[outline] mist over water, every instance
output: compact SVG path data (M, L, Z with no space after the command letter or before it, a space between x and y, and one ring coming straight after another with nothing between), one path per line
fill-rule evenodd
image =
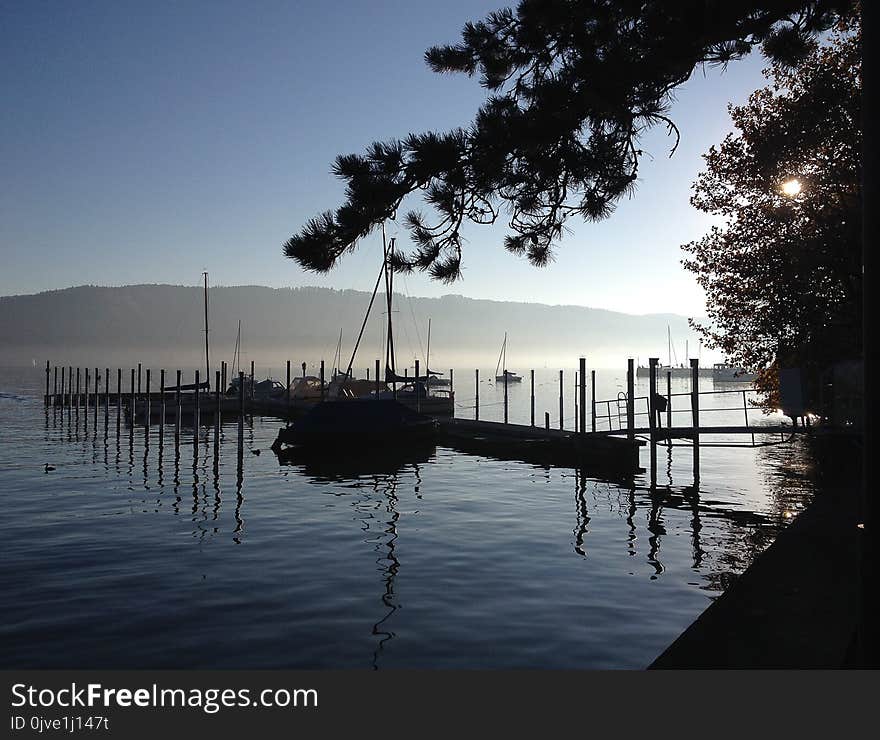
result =
M507 366L523 374L529 369L573 367L580 356L586 356L590 367L625 369L627 357L639 358L644 365L649 355L686 365L688 353L708 365L718 358L701 348L685 317L661 313L639 316L592 308L478 300L452 295L439 298L421 298L395 293L392 311L393 334L398 364L403 368L419 358L423 365L429 353L428 326L431 321L430 362L432 367L495 367L507 333ZM25 296L0 297L0 364L19 366L36 363L130 366L137 363L166 368L198 367L204 365L204 290L196 287L146 285L109 288L86 286ZM278 289L251 287L211 287L208 292L210 352L215 362L232 360L240 330L241 363L281 367L289 359L296 368L305 361L311 368L321 361L332 364L342 330L341 366L346 367L353 353L370 301L370 293L316 288ZM372 367L375 359L383 358L387 329L385 295L378 294L363 332L354 361L354 368Z

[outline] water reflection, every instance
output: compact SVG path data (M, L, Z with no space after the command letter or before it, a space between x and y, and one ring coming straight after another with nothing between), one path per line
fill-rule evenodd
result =
M436 505L443 468L470 467L489 458L470 457L431 445L385 452L339 448L318 455L289 450L273 458L251 456L257 445L265 445L272 425L255 430L253 422L234 420L238 432L213 425L176 435L169 423L168 438L155 426L142 432L128 424L127 446L121 438L122 423L117 424L114 464L109 416L105 409L103 441L93 419L81 460L101 472L152 498L160 512L164 498L172 494L164 515L179 515L183 534L200 541L220 535L238 546L250 534L252 541L271 538L253 524L263 524L263 516L291 515L276 508L265 514L263 498L246 497L245 475L253 491L266 492L265 480L289 475L295 482L338 489L342 483L364 535L347 533L364 551L360 563L378 567L378 576L370 575L368 620L362 622L362 640L373 639L361 652L377 668L398 657L402 643L391 642L405 633L411 609L401 612L402 580L419 571L415 561L425 553L401 559L401 544L409 522L401 504L412 492L423 512ZM504 469L539 486L548 481L561 491L561 517L552 525L568 560L561 567L586 567L597 558L616 557L642 579L680 577L684 570L691 584L709 591L722 591L773 539L778 531L808 502L813 489L813 472L806 447L767 447L756 452L768 504L757 505L738 490L707 491L690 482L690 457L682 465L678 448L668 447L662 485L649 485L646 475L613 481L586 471L515 463ZM53 444L68 444L74 456L80 455L82 413L52 409L36 427ZM466 492L475 500L479 491L473 487ZM248 548L235 550L237 562ZM457 547L455 531L447 545ZM479 472L469 485L479 485ZM517 511L504 512L513 521ZM244 530L249 515L252 529Z
M574 531L574 548L577 553L586 558L586 552L584 548L584 543L590 518L588 512L585 495L587 478L581 470L575 470L575 477L576 524Z

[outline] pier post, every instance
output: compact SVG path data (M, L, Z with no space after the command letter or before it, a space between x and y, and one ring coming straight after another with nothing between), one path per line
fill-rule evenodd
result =
M376 391L376 395L378 401L380 398L380 360L376 358L375 363L375 373Z
M238 427L237 450L238 489L240 497L241 487L241 483L243 476L243 457L244 435L244 373L239 370L239 382L238 387L239 395L238 404L239 410ZM303 363L304 376L305 374L305 363Z
M197 444L199 436L200 416L200 391L199 384L200 380L199 369L195 370L194 411L193 419L194 435L194 443Z
M549 412L545 412L545 428L548 432L550 429L550 414Z
M146 371L146 388L145 411L145 428L148 435L149 433L151 418L151 370L149 367Z
M452 395L454 391L454 375L453 370L454 369L450 368L449 373L450 382L449 383L450 395Z
M165 369L160 369L160 390L161 394L160 403L160 438L164 438L164 430L166 411L165 379Z
M85 369L84 386L84 406L86 413L86 420L89 408L89 385L90 377L88 368Z
M596 371L591 369L591 431L596 432ZM610 404L609 405L609 431L611 427Z
M109 368L105 368L104 381L105 379L105 413L109 415L110 395L110 381Z
M76 371L76 404L77 410L81 404L80 383L80 377L81 369L78 367Z
M291 365L290 360L286 360L286 399L287 405L289 408L291 399L290 396L291 370Z
M655 399L657 388L657 368L658 358L649 358L649 414L651 483L652 487L656 485L657 460L656 455L656 408Z
M535 425L535 395L534 391L535 387L534 382L534 372L533 368L530 372L530 423L533 428Z
M117 368L117 435L120 429L122 398L122 368Z
M136 399L135 392L135 370L133 367L131 370L130 386L131 385L130 391L131 395L130 400L130 421L132 429L134 428L135 418L135 403Z
M215 402L216 406L215 411L214 438L214 449L215 457L219 455L221 424L221 386L221 373L218 369L215 373Z
M578 371L576 370L574 374L573 399L574 401L574 418L573 424L575 433L579 432L579 427L578 420L579 422L578 405Z
M175 429L176 444L178 444L181 431L181 418L182 414L181 397L181 372L178 368L176 372L176 387L175 398L176 406Z
M99 379L100 375L99 372L99 368L95 368L95 374L94 381L95 379L94 393L96 406L97 406L99 395Z
M62 365L61 372L61 402L62 408L65 404L65 399L66 395L65 390L65 382L66 368Z
M323 402L325 399L325 389L324 385L325 381L325 364L323 359L320 362L319 374L320 384L320 400Z
M138 363L137 368L137 394L139 398L142 391L142 367L141 363Z
M44 400L47 407L49 404L50 374L50 362L48 359L46 362L45 376L45 380L46 388Z
M301 362L302 376L304 380L306 376L306 364L304 361L302 364Z
M508 422L508 372L505 368L503 371L503 385L504 395L503 399L504 413L504 423L507 424Z
M667 429L671 429L672 425L672 405L671 382L671 370L667 370ZM670 438L670 444L671 442L671 436Z
M478 421L479 419L479 369L475 369L475 420Z
M626 407L628 435L627 436L630 442L634 441L635 435L635 408L634 387L635 383L634 374L635 371L633 358L629 358L627 372L627 403Z
M417 408L417 412L421 413L421 393L420 391L421 385L419 381L419 377L420 363L419 359L415 359L415 372L414 387L416 392Z
M579 432L583 435L586 431L586 361L585 357L579 357Z
M58 385L58 367L54 366L53 396L52 404L53 406L57 405Z
M244 413L244 373L239 370L239 412L238 435L239 456L241 456L243 447ZM305 363L303 363L303 368L305 368Z
M699 358L690 358L691 374L691 401L693 436L693 464L694 486L697 489L699 482L700 461L699 410Z
M563 431L564 425L564 371L560 369L559 374L559 429Z
M254 366L254 362L252 359L250 370L250 398L253 402L254 396L254 387L255 375Z

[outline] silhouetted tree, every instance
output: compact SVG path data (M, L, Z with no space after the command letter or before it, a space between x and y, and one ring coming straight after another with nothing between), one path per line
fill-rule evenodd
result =
M634 188L640 156L639 135L656 124L667 125L677 144L678 132L668 114L672 93L700 64L725 65L759 47L775 64L793 66L813 52L816 36L852 14L850 0L641 0L523 0L516 8L493 12L484 21L466 24L460 44L431 48L424 57L433 71L475 74L490 94L471 125L445 133L412 134L405 139L374 143L365 154L338 156L332 171L347 182L347 201L334 212L329 211L313 219L284 245L284 253L308 270L325 271L384 220L394 218L405 196L421 189L434 217L413 211L404 217L415 248L406 253L398 250L392 257L399 269L423 269L439 280L454 281L460 274L463 222L493 223L506 212L511 230L503 245L514 254L525 255L534 265L546 265L569 217L597 220L609 215L620 197Z
M707 345L720 349L735 363L765 371L760 382L772 404L776 365L824 369L837 360L860 355L862 283L861 260L861 43L857 19L839 27L830 44L817 49L792 70L777 62L767 73L773 84L753 93L745 105L729 108L736 130L704 156L707 167L694 184L693 206L724 220L704 237L682 247L691 256L682 261L706 291L708 323L693 325L708 339Z

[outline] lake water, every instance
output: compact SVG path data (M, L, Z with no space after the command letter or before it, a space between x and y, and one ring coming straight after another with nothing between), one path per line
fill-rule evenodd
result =
M580 471L470 456L439 447L416 458L349 462L350 450L339 449L337 462L281 462L269 449L282 422L269 418L247 420L242 458L237 453L237 422L225 425L216 458L212 428L185 431L178 446L170 424L161 439L158 429L117 425L115 408L73 411L43 407L44 374L37 368L0 370L0 482L6 503L0 510L4 546L0 585L5 600L0 663L4 668L643 668L694 620L811 499L816 484L808 451L801 442L758 448L703 447L700 485L694 488L691 450L660 448L657 487L651 490L646 472L623 484ZM536 371L536 408L540 424L547 409L558 426L558 371ZM727 394L703 400L704 407L731 405L703 423L735 423L743 419L741 396ZM510 390L510 421L529 423L529 378ZM480 389L481 419L502 418L502 391L486 380ZM473 369L455 375L459 414L473 419ZM614 398L626 386L615 372L598 372L597 399ZM574 415L573 374L568 371L564 399L568 428ZM687 390L687 381L677 381L673 393Z

